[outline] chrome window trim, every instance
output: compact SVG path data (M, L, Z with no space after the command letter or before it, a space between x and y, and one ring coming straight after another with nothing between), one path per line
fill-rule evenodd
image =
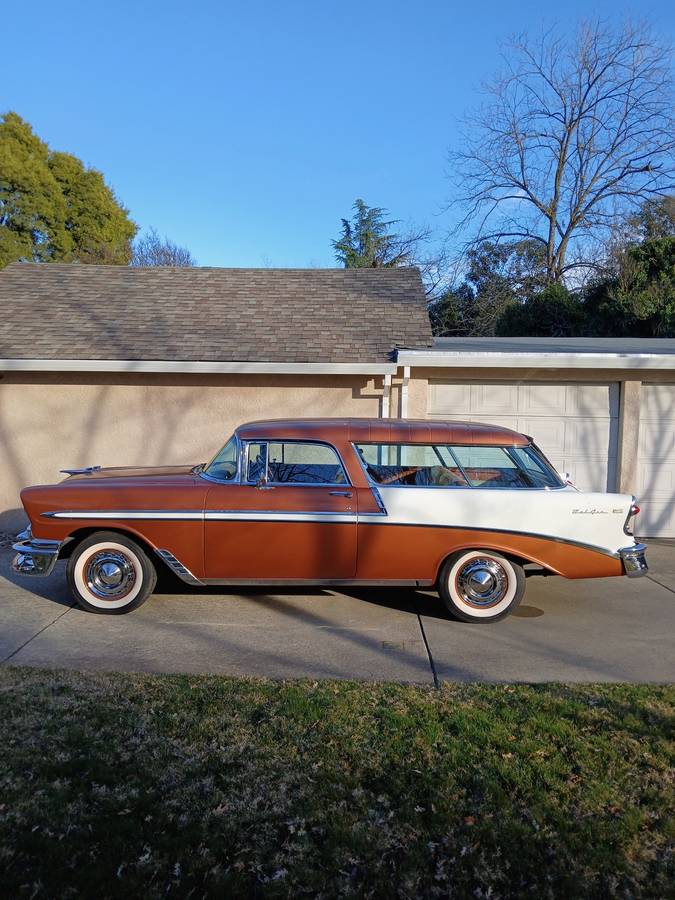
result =
M335 488L348 488L353 486L348 470L337 447L329 442L320 440L289 438L258 438L244 441L245 453L245 463L242 469L242 484L254 485L258 482L248 480L248 463L249 445L254 444L264 444L268 447L270 443L287 443L319 445L328 447L336 454L346 480L342 482L327 482L323 483L311 482L284 482L266 481L267 486L282 487L288 487L292 486L322 488L328 487ZM269 470L269 451L267 450L266 470Z
M565 490L568 486L561 482L559 486L553 488L549 487L515 487L511 485L506 485L499 487L486 488L482 486L471 484L456 456L452 454L458 466L467 480L467 484L447 485L410 485L393 483L385 484L374 481L371 477L366 464L358 450L357 442L350 442L370 486L380 489L396 488L401 489L430 490L487 490L491 491L500 490L529 491L549 492L553 490ZM435 446L430 444L391 441L387 443L370 441L359 441L359 445L370 446ZM451 451L453 446L462 447L474 447L475 445L457 442L453 445L443 444L438 446L448 447ZM485 446L498 448L506 451L510 448L506 445L491 444ZM534 443L530 443L527 447L533 447Z
M251 463L250 456L250 449L253 444L265 445L265 474L267 474L268 468L268 441L264 440L247 440L243 442L243 453L242 464L241 483L250 486L256 486L258 482L249 478L249 472ZM268 480L264 484L269 485Z
M458 487L466 487L475 488L468 476L464 468L460 462L452 446L446 445L452 457L460 471L466 483L465 485L455 485Z

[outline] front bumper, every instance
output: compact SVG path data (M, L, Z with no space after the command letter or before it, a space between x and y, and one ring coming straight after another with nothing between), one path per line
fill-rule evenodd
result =
M48 576L52 571L56 563L63 542L34 538L30 538L13 544L13 549L17 552L12 562L12 570L20 575L41 576Z
M624 567L625 574L629 577L639 577L647 574L648 570L648 565L646 559L646 545L638 543L633 546L621 549L618 551Z

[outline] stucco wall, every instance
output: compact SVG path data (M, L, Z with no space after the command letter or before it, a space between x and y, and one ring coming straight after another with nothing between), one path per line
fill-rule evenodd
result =
M22 486L61 480L60 468L88 465L145 465L195 463L209 459L239 423L260 418L315 416L379 416L383 379L341 376L261 376L57 375L0 375L0 530L10 530L23 522L18 494Z

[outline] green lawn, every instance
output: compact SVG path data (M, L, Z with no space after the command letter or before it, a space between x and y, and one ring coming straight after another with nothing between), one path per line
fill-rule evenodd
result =
M0 672L0 894L4 897L290 897L668 897L674 893L674 687L611 685L569 686L447 686L440 689L384 684L246 681L217 677L113 675L3 668Z

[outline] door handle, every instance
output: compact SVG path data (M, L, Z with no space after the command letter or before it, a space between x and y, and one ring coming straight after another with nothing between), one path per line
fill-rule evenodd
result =
M343 491L339 490L338 490L328 492L332 496L340 496L350 498L352 497L352 492L344 490Z

